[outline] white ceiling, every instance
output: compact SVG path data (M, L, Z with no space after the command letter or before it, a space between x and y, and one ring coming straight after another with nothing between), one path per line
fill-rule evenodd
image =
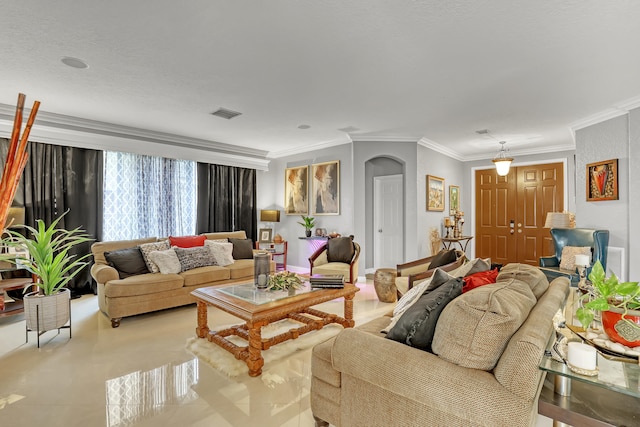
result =
M436 146L463 160L492 157L499 148L498 140L506 140L512 154L573 148L571 126L597 114L614 111L640 96L640 1L543 0L405 1L394 0L268 1L210 0L4 1L0 3L0 103L15 106L18 92L27 94L27 105L37 98L45 112L178 135L214 143L232 144L272 157L353 140L413 140ZM87 69L72 69L59 61L66 56L81 58L90 65ZM229 121L209 114L221 106L243 114ZM492 137L476 135L478 129L490 129Z

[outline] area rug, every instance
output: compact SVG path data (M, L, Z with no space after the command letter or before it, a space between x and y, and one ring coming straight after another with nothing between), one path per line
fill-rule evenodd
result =
M207 364L231 377L239 376L243 374L248 376L248 368L245 362L238 360L229 352L205 339L194 337L187 340L186 349ZM312 331L302 335L298 338L275 345L262 352L265 363L263 367L263 373L272 366L296 352L308 349L335 336L344 328L339 324L330 324L319 330ZM262 338L269 338L301 325L297 321L286 319L263 327L261 331ZM247 341L235 336L231 336L227 339L242 347L247 345ZM218 329L225 329L225 326Z

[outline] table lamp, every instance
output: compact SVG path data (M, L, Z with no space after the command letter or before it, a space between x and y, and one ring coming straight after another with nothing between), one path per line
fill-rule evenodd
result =
M581 254L577 254L575 257L574 264L579 272L580 278L578 286L581 290L586 290L587 286L586 285L586 270L590 265L590 260L588 255Z

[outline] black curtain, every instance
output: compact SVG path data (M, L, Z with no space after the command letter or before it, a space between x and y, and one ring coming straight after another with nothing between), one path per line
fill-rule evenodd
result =
M102 219L103 160L102 151L33 142L29 142L27 148L29 156L13 205L25 207L25 225L35 226L36 219L42 219L47 226L56 218L69 210L58 225L63 228L70 229L81 227L96 241L101 241ZM95 284L90 274L90 265L88 265L67 285L73 294L95 292ZM90 253L91 241L73 248L72 254L79 256ZM2 164L6 158L8 139L2 139Z
M257 234L256 188L256 171L252 169L202 163L197 163L198 182L197 219L197 233L244 230L249 238L256 240Z

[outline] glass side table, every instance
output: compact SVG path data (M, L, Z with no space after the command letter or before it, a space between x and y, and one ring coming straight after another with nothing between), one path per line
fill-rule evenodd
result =
M598 375L594 376L581 375L570 370L568 366L546 354L542 358L540 369L550 374L541 393L539 401L539 413L555 420L553 426L614 426L619 425L640 426L640 366L637 360L630 358L618 358L597 352ZM578 293L572 288L565 309L565 317L567 325L576 325L574 314L577 304ZM561 331L570 339L580 339L568 327ZM548 349L554 344L552 340Z

